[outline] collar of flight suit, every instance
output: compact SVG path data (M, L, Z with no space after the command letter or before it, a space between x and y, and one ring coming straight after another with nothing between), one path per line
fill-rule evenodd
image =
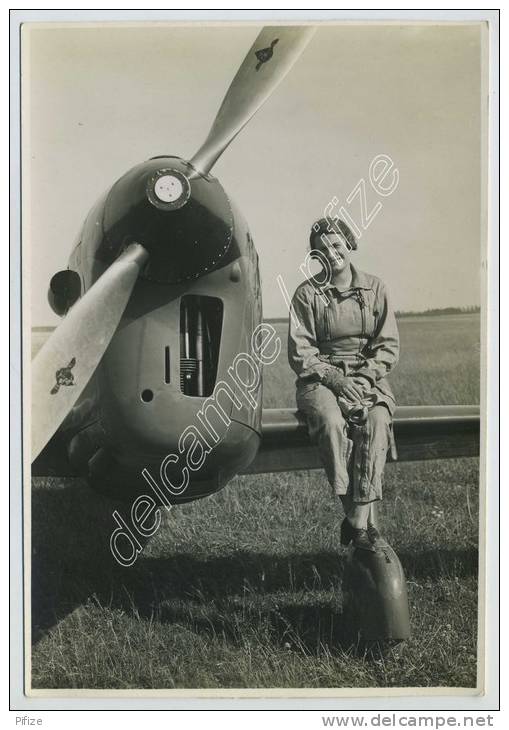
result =
M373 290L373 283L371 277L356 268L351 264L350 264L352 279L350 286L346 290L340 291L335 284L328 283L318 287L323 293L331 289L335 289L341 296L354 289L358 289Z

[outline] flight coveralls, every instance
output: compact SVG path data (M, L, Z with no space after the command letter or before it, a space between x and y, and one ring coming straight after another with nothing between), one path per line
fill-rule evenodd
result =
M351 267L352 281L348 290L340 291L332 284L321 285L316 278L308 279L299 286L294 294L289 326L288 355L290 365L297 375L296 388L297 407L305 414L310 438L317 446L331 487L336 495L347 495L355 502L369 502L381 499L383 472L389 447L394 444L392 436L392 418L395 408L394 395L385 377L397 363L399 355L399 338L396 320L382 280ZM369 402L368 417L364 424L355 424L345 416L345 403L321 382L330 366L339 367L345 375L363 375L369 383L367 397Z

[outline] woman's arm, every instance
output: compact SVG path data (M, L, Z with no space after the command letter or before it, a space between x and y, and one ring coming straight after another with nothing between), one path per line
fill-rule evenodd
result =
M373 385L379 380L385 377L394 367L397 363L399 358L399 334L395 316L388 297L385 285L381 283L377 293L375 309L380 313L374 337L368 344L364 360L360 368L355 371L355 377L363 376Z
M304 287L299 287L295 293L292 301L289 322L288 345L288 359L291 367L300 379L320 381L330 366L320 360L316 337L316 333L312 300Z

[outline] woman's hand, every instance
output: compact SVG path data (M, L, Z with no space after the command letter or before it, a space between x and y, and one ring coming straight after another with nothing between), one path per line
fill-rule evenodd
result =
M363 397L367 395L371 391L373 386L371 382L365 377L361 376L350 376L350 380L356 384L362 391Z
M362 385L355 382L355 379L344 375L338 368L331 366L322 377L322 383L327 387L338 397L344 397L355 402L363 398L365 391Z

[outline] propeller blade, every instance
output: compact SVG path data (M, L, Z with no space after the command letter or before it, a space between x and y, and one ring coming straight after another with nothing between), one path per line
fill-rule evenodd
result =
M316 28L310 26L277 26L263 28L240 67L228 90L207 138L202 146L190 161L192 166L203 174L207 174L225 149L267 99L296 61L314 33Z
M72 308L36 356L32 365L32 461L36 458L70 411L95 371L116 330L142 267L148 257L147 251L137 243L130 245Z

